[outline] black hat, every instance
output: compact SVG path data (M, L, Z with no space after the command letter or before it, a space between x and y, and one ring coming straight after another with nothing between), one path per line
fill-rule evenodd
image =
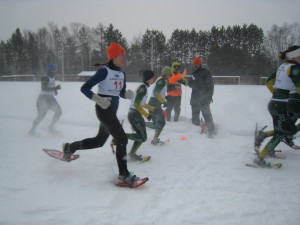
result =
M154 72L151 70L141 70L139 73L141 77L143 82L147 82L149 80L154 77Z

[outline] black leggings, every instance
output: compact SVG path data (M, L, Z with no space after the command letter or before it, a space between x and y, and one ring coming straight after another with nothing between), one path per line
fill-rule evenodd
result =
M99 130L96 136L91 138L87 138L80 141L77 141L70 144L70 149L73 153L77 150L81 150L92 149L96 148L101 147L105 144L110 134L115 139L116 143L116 157L119 169L119 175L127 175L128 173L127 167L126 152L126 148L128 141L127 137L120 122L119 121L114 110L113 110L111 106L107 109L103 109L96 104L96 115L100 122Z

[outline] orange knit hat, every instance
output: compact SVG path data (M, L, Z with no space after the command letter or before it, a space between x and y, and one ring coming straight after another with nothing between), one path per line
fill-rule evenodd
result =
M126 53L125 49L119 44L114 42L112 42L108 48L106 50L107 56L109 60L110 60L118 56L123 53Z
M194 57L192 63L195 64L202 64L202 59L198 57Z

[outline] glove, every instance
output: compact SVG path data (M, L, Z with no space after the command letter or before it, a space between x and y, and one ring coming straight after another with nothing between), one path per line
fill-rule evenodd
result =
M147 119L149 122L152 118L153 117L149 114L147 118Z
M125 94L125 98L128 99L132 99L134 95L133 91L129 89L128 89Z
M61 88L60 84L59 86L58 84L55 88L55 90L60 90Z
M162 105L163 108L167 108L167 101L165 101Z
M102 97L96 94L93 94L91 99L97 103L95 104L98 104L101 108L106 109L111 105L111 98L109 97Z

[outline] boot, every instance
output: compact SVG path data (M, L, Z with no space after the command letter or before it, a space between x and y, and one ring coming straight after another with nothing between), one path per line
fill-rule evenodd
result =
M73 154L70 148L70 144L68 143L64 143L62 147L63 153L64 153L63 158L66 159L70 159Z
M152 140L151 143L152 145L156 146L160 145L158 146L161 146L165 144L165 142L160 140L161 139L156 139L158 140Z
M119 174L118 179L121 181L128 184L133 184L137 182L140 178L135 175L131 172L130 172L126 175L120 175Z

